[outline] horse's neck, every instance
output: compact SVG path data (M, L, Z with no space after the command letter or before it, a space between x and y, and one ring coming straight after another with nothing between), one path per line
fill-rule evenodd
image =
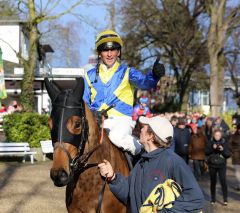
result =
M88 141L85 148L86 152L98 146L99 147L101 135L103 138L101 145L97 151L96 149L96 155L92 158L95 158L95 160L101 160L105 158L111 158L111 155L113 155L117 158L121 156L121 154L116 154L121 152L116 146L112 144L104 130L102 134L101 131L101 130L95 120L95 118L87 105L85 106L86 116L86 117L88 121L89 129L89 134Z
M87 119L89 128L88 141L89 146L94 146L98 145L100 138L100 133L99 128L92 113L87 105L88 104L85 104L85 108L86 118Z

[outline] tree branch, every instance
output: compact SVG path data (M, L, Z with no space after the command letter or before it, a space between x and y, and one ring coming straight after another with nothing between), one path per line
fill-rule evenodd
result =
M56 2L52 4L52 7L47 10L47 8L50 2L52 2L52 0L48 0L48 2L47 3L44 12L45 10L47 14L49 14L58 6L61 1L62 0L57 0Z
M24 65L26 62L26 60L22 57L20 53L15 50L9 43L4 40L0 38L0 40L9 46L14 52L22 65Z
M68 14L69 13L75 8L83 2L83 0L81 0L72 5L69 9L65 10L65 11L53 16L50 16L38 17L36 21L38 22L36 23L39 23L43 21L49 20L53 20L59 18L64 15Z
M20 8L22 3L24 5L27 7L27 3L22 0L19 0L17 6L18 4L18 10L22 13L24 14L25 12Z

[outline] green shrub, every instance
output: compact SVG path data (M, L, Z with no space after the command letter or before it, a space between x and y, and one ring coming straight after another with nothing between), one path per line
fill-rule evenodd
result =
M7 141L16 142L28 142L31 148L32 147L40 147L40 141L43 140L48 140L51 138L50 133L48 126L48 116L46 115L41 115L37 113L12 113L14 114L5 115L3 119L3 127L6 137Z

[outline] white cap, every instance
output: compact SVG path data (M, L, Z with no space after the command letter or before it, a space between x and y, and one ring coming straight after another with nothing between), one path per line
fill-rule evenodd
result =
M149 118L142 116L139 118L139 122L143 124L148 124L154 132L162 141L166 142L168 141L167 138L169 137L173 137L173 127L169 120L167 118L159 116L157 116Z

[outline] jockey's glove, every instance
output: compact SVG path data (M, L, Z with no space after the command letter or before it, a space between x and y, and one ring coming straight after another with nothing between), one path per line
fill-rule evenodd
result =
M99 111L93 111L94 116L97 123L100 124L102 123L102 113Z
M154 75L160 78L164 76L165 74L165 68L163 64L158 62L160 61L160 57L158 57L155 62L153 66L152 72L153 74Z
M97 123L100 125L102 122L102 115L104 115L104 119L105 119L109 118L107 117L107 113L102 113L102 111L93 111L93 114Z

